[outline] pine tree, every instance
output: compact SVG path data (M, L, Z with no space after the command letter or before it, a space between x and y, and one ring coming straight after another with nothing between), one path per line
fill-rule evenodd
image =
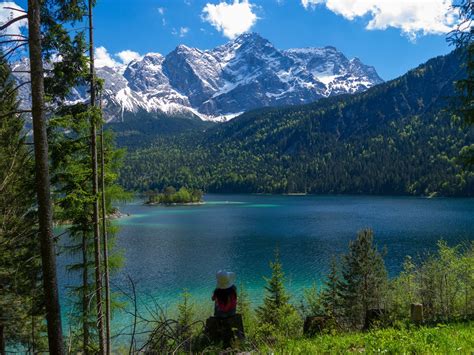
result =
M382 255L373 244L373 233L371 229L366 229L359 232L356 240L349 243L349 252L343 256L342 271L342 279L338 286L342 301L342 306L343 314L352 325L357 327L362 325L368 310L371 308L382 308L384 301L384 296L387 285L387 274Z
M270 267L272 271L272 274L270 278L265 278L267 285L265 286L266 294L263 303L257 310L257 316L259 317L259 321L263 323L277 324L279 321L279 312L284 306L288 305L289 298L284 285L285 277L280 259L280 254L278 249L275 249L274 262L270 262Z
M339 293L338 285L340 284L340 274L336 258L332 257L330 264L330 269L325 281L323 289L321 296L321 302L324 309L327 315L331 317L337 318L340 314L341 300Z
M37 215L35 211L34 166L31 153L27 148L26 139L23 133L24 119L19 115L14 113L19 109L15 89L16 85L12 79L9 67L4 60L0 60L0 286L0 315L5 318L5 334L7 342L25 345L29 343L36 349L40 344L33 344L32 336L38 338L43 329L41 320L43 316L41 283L40 278L41 268L39 256L40 250L37 236ZM39 323L34 330L32 327L35 322Z
M36 189L37 195L43 276L45 304L48 329L49 351L54 354L64 354L64 348L62 332L61 313L59 299L56 269L56 257L54 244L52 207L50 195L50 184L48 156L48 144L46 126L43 56L41 23L41 15L42 9L40 0L28 0L29 53L31 77L32 110L33 126L33 133L35 153L36 175Z
M106 338L110 340L110 337L106 337L105 333L102 297L103 288L102 275L101 248L99 215L99 188L98 165L97 134L98 115L93 114L96 104L96 88L95 66L94 57L93 10L94 0L88 0L89 47L89 70L90 104L91 108L90 125L90 147L91 151L92 179L92 196L93 216L92 220L94 239L95 283L95 294L97 309L97 320L99 336L99 344L100 354L109 353L106 342Z
M94 352L100 350L94 345L99 343L96 325L97 317L96 311L90 308L92 304L91 299L95 289L94 278L94 258L95 248L93 235L92 220L93 213L91 200L93 200L90 177L91 173L89 138L90 127L89 122L91 111L87 105L80 104L72 106L64 107L50 123L53 176L55 191L56 216L59 221L68 222L69 242L65 246L66 251L73 255L78 255L72 260L79 260L68 266L69 271L82 274L82 282L80 286L70 288L77 311L72 323L77 325L74 330L73 337L74 350L81 351L85 353ZM104 184L108 189L107 197L104 208L106 217L112 210L112 202L117 199L122 199L126 197L121 188L114 184L117 176L116 172L120 164L122 152L113 148L113 136L104 134ZM107 252L113 247L116 228L107 219L104 226L110 241ZM113 254L110 259L113 272L122 264L118 254Z
M178 313L176 329L177 337L177 344L181 344L185 350L190 350L191 336L192 338L193 332L192 327L195 314L194 313L194 307L190 300L192 295L186 290L184 290L181 296L181 302L178 306Z
M241 283L238 288L238 295L237 312L241 315L243 320L244 328L248 333L253 331L251 329L254 323L253 321L253 317L250 298L245 286Z

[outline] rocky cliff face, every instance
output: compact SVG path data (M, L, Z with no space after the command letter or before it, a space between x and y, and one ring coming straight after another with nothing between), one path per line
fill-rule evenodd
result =
M124 66L97 68L97 74L105 80L104 100L106 116L109 121L123 121L124 116L131 117L146 114L155 115L159 114L184 116L219 121L227 120L243 112L260 107L290 105L312 102L321 98L339 94L360 92L382 82L375 69L362 63L358 58L348 59L333 47L293 49L282 51L275 48L269 41L254 33L245 34L226 44L211 50L201 50L181 45L166 56L156 53L150 53ZM78 88L71 94L71 100L85 99L87 92ZM21 95L24 101L28 101L28 94L25 90Z

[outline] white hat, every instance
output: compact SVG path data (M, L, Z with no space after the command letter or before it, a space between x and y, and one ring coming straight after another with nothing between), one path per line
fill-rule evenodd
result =
M236 275L234 272L229 272L221 270L216 273L217 287L219 289L225 289L229 288L233 286L235 281Z

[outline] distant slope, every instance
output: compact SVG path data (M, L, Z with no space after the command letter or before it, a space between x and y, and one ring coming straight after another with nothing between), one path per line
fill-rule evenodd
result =
M466 132L453 122L449 113L445 111L455 93L453 82L464 75L460 52L454 52L446 56L435 58L399 78L372 88L363 93L350 96L345 95L321 100L313 104L274 109L265 109L249 112L229 122L210 129L204 134L170 139L158 139L152 148L138 151L130 155L122 174L122 182L127 188L138 189L158 188L168 184L185 185L216 191L338 193L415 194L473 195L474 180L472 172L461 172L456 157L462 147L473 142L473 131Z
M118 146L127 148L133 150L148 146L154 142L157 138L193 132L198 135L216 124L198 119L190 119L185 117L177 116L160 115L156 114L151 116L147 113L143 113L143 116L126 117L125 122L111 122L106 125L106 129L110 129L114 132L115 140Z

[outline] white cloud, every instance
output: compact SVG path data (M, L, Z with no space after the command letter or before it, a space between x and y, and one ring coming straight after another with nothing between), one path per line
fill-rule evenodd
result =
M95 49L95 68L108 67L116 67L120 66L127 65L134 60L140 59L143 57L139 53L131 50L124 50L113 55L111 55L105 47L102 46ZM119 60L114 59L116 56Z
M389 27L398 28L413 41L417 35L436 34L448 33L453 28L457 21L457 12L451 8L452 0L301 0L302 5L307 9L314 8L320 4L324 4L329 10L350 20L352 20L358 17L368 16L371 18L365 27L371 31L377 29L384 30Z
M189 32L191 30L187 27L180 27L179 30L177 30L174 28L173 27L172 33L173 35L181 37L181 38L186 36Z
M130 50L125 50L120 52L115 55L116 56L122 61L122 63L127 65L128 64L134 60L136 60L142 58L142 56L137 52Z
M99 68L102 67L115 67L121 64L119 63L112 58L105 47L101 46L102 47L97 47L95 50L95 67Z
M159 14L163 16L165 11L165 8L161 7L159 7L158 10Z
M218 4L207 3L202 11L202 19L208 22L225 36L232 39L241 34L250 30L259 18L257 16L253 11L255 6L247 0L234 0L233 3L228 3L223 1Z
M11 9L6 8L11 8L20 10L24 11L25 10L14 2L0 2L0 24L4 24L11 20L20 16L24 15L24 13L20 11L16 11ZM14 23L7 28L2 34L20 35L23 28L27 28L28 23L26 19L20 20Z
M190 29L187 27L181 27L179 32L179 36L182 37L183 37L187 34L188 34Z

